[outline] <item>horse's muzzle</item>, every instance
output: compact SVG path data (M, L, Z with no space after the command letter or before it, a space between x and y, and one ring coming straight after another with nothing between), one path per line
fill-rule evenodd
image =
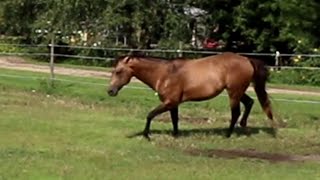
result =
M108 95L111 96L116 96L118 93L118 89L116 88L109 88L107 91Z

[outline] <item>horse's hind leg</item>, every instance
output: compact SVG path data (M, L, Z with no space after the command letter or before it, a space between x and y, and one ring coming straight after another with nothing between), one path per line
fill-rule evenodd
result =
M231 120L228 132L227 133L227 137L230 137L234 129L234 127L240 115L240 102L239 98L235 96L234 98L233 96L229 94L230 98L231 115Z
M241 127L244 127L244 129L247 125L247 119L249 115L251 110L254 103L254 100L246 94L245 94L241 97L240 101L244 104L245 108L245 110L240 122Z
M178 115L178 107L174 107L176 108L172 108L170 111L171 118L173 126L173 136L178 136L179 132L178 127L179 116Z

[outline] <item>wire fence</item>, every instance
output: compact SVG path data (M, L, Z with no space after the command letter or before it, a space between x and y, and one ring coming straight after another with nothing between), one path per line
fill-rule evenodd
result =
M86 56L76 55L58 54L54 54L54 57L63 57L70 58L81 59L96 60L110 62L108 61L112 61L115 59L109 58L100 57L94 56ZM0 52L0 56L39 56L51 57L50 53L23 53L5 52ZM298 66L267 66L268 68L273 69L294 69L299 70L297 69L308 70L320 70L320 67L316 67Z
M77 46L55 45L53 46L56 47L68 48L83 49L104 50L113 51L119 51L130 52L135 51L154 52L177 53L185 53L206 54L218 54L222 52L204 51L198 51L170 49L140 49L118 48L109 48L97 47ZM66 54L62 54L51 52L46 53L30 52L0 52L0 55L5 56L38 56L51 57L49 58L56 57L64 57L69 58L94 60L107 61L112 61L112 58L92 56L72 55ZM53 82L53 81L57 81L74 83L90 85L99 86L106 86L106 84L102 84L91 82L87 82L71 80L58 78L55 78L54 73L54 63L50 63L50 67L53 71L47 71L51 73L49 80ZM274 56L275 58L283 56L288 56L293 57L297 56L306 57L320 57L320 54L295 54L263 53L241 53L239 54L248 55L270 56ZM267 66L272 70L276 70L280 68L283 69L295 69L316 70L320 70L320 67L308 67L286 66ZM0 46L7 46L26 47L30 48L45 47L51 47L51 44L47 45L43 45L39 44L40 45L22 44L1 44L0 42ZM320 101L316 101L288 99L273 99L277 101L296 103L303 103L320 104ZM1 77L15 78L26 79L39 79L39 77L25 76L12 75L0 74ZM137 86L126 86L126 88L133 89L140 89L145 90L150 88L139 87Z
M133 52L158 53L167 53L178 54L181 58L182 54L194 54L211 55L220 54L223 52L217 51L195 50L173 49L135 49L129 48L109 47L87 46L81 46L65 45L53 44L54 48L83 49L88 50L101 50L111 52L120 52L124 53ZM0 52L0 55L13 56L39 56L46 57L50 56L59 57L88 60L111 61L115 58L114 57L110 58L111 57L92 56L84 55L64 54L57 52L49 52L43 53L45 52ZM320 54L295 54L281 53L277 51L274 53L263 53L241 52L237 53L239 54L249 56L257 56L261 57L263 56L267 57L271 57L275 59L275 66L282 67L280 57L288 57L311 58L319 58L315 60L320 60L320 55ZM2 46L11 47L36 48L46 48L48 49L53 45L51 44L16 44L0 43L0 47ZM286 66L285 69L320 69L316 67L310 68L308 67Z
M98 87L107 87L107 84L91 82L81 81L67 79L61 78L54 78L54 81L61 82L77 84L86 85L90 85ZM50 79L48 77L40 76L17 75L9 74L0 74L0 77L11 78L21 79L30 80L46 80ZM312 104L320 104L320 101L312 100L291 99L281 98L272 98L273 101L284 102L293 103ZM150 88L137 86L130 85L128 85L123 88L128 89L134 89L143 90L154 91ZM223 94L219 95L222 96L227 97L227 95ZM252 98L256 99L255 97Z
M82 46L62 45L54 44L53 47L64 48L80 49L99 50L104 50L114 52L129 52L140 51L144 52L171 53L183 53L204 54L219 54L222 52L212 51L193 50L173 49L142 49L120 48L97 47L87 46ZM44 57L52 59L54 57L60 57L77 59L86 60L91 60L98 61L106 63L113 61L115 58L97 56L79 55L66 54L51 52L44 53L42 52L0 52L0 56L17 56ZM281 65L279 58L284 57L309 57L313 58L320 57L320 54L282 54L278 52L273 53L238 53L243 55L260 56L267 56L275 58L275 64L267 67L273 70L285 69L302 70L320 70L320 67L300 66L285 66ZM45 47L49 49L51 46L51 44L12 44L0 43L0 48L1 46L14 47L23 47L32 48ZM55 62L50 65L54 66ZM54 74L51 75L54 77ZM54 67L50 68L54 69Z
M87 46L82 46L64 45L54 44L55 49L56 48L62 48L77 49L98 50L111 51L118 52L116 51L123 52L130 52L163 53L172 53L195 54L207 54L209 55L220 54L223 52L219 51L214 51L200 50L202 49L196 50L173 49L137 49L129 48L109 47ZM281 53L276 51L275 53L265 53L243 52L239 52L238 54L250 56L259 56L280 57L300 57L319 58L320 54L297 54ZM12 44L0 43L0 47L3 46L34 48L45 47L49 48L52 44ZM0 52L1 55L25 55L42 56L46 56L50 55L50 52L46 53L40 52L42 53L27 53L13 52L15 53L9 52ZM99 57L92 57L76 55L64 54L55 54L56 57L69 57L74 58L95 59L99 59L104 60L107 58Z
M50 56L50 54L48 53L33 53L27 52L27 53L11 52L0 52L0 55L5 56Z
M62 45L56 44L54 44L54 47L60 48L81 49L99 50L112 51L135 52L133 51L146 52L150 52L171 53L176 53L197 54L220 54L223 52L219 51L210 51L198 49L199 50L194 50L174 49L138 49L130 48L110 47L89 46ZM33 48L42 47L49 47L52 45L50 44L14 44L0 43L0 46L4 46L23 47ZM277 56L282 57L320 57L320 53L308 54L299 54L285 53L281 53ZM274 57L278 55L276 51L273 53L264 53L244 52L240 52L237 54L252 56L270 56Z

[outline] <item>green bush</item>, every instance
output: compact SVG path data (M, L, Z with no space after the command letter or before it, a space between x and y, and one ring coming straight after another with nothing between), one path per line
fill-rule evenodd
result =
M271 72L270 81L272 83L284 84L295 85L305 85L320 86L320 70L296 69L284 69L280 71L273 71Z
M15 46L4 44L0 44L0 53L24 53L25 51L25 49L17 46Z
M42 56L36 55L36 56L33 54L38 53L49 53L47 46L27 45L23 45L25 44L24 39L19 37L1 36L0 39L0 53L4 54L2 55L7 55L4 53L7 53L13 55L19 55L19 53L23 54L23 56L30 57L31 57L34 59L41 61L46 61L48 60L48 56L44 55Z
M316 57L310 57L312 58L307 58L299 61L295 64L298 66L305 67L320 67L320 58Z
M21 38L17 37L5 36L1 36L0 39L0 52L3 53L23 53L25 52L25 48L17 45L20 44L22 40Z

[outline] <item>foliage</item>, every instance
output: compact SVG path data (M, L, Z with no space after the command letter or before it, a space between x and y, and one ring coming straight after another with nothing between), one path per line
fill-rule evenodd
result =
M258 52L265 53L279 51L283 53L316 53L320 47L320 9L320 2L315 0L304 1L300 0L285 0L281 1L273 0L236 0L230 1L210 0L156 0L152 1L144 0L50 0L1 0L0 5L0 32L4 37L9 36L24 38L18 43L49 44L53 36L58 44L96 47L156 48L180 49L201 49L204 39L212 38L220 42L222 47L213 51ZM106 57L111 58L124 52L112 52L104 50L70 49L56 47L55 52L72 55ZM285 59L287 66L295 63L300 66L309 65L319 67L319 61L311 58L297 63L291 59ZM83 59L79 63L93 65L105 65L105 63L94 62ZM176 57L179 53L152 53L166 57ZM48 48L37 49L43 53L48 53ZM274 62L273 57L263 57L270 62ZM191 54L183 54L188 57L202 56ZM57 62L66 60L58 57ZM33 49L28 51L34 52Z
M26 51L24 48L16 47L18 46L4 45L0 45L0 53L22 53Z
M53 32L58 33L65 43L91 46L95 44L106 46L124 45L131 47L151 48L152 43L165 47L169 44L176 44L180 41L184 43L186 48L190 48L193 30L197 29L197 37L201 41L206 37L211 37L225 43L225 50L261 52L273 52L277 50L284 53L307 53L320 46L319 34L320 2L313 0L308 1L298 0L293 1L289 0L278 1L274 0L262 1L263 0L226 1L217 0L211 1L181 1L177 0L171 1L157 0L153 1L123 0L98 0L94 1L84 0L54 0L50 1L42 0L2 0L0 4L0 32L6 35L23 36L28 40L34 42L47 42Z
M3 36L5 37L0 37L0 53L22 53L26 52L26 48L18 46L15 46L17 45L23 41L23 38L21 37ZM15 45L11 45L11 44L15 44Z
M281 84L298 85L305 85L320 86L320 75L319 70L296 69L295 69L283 69L283 70L272 73L271 72L270 82L273 83Z

